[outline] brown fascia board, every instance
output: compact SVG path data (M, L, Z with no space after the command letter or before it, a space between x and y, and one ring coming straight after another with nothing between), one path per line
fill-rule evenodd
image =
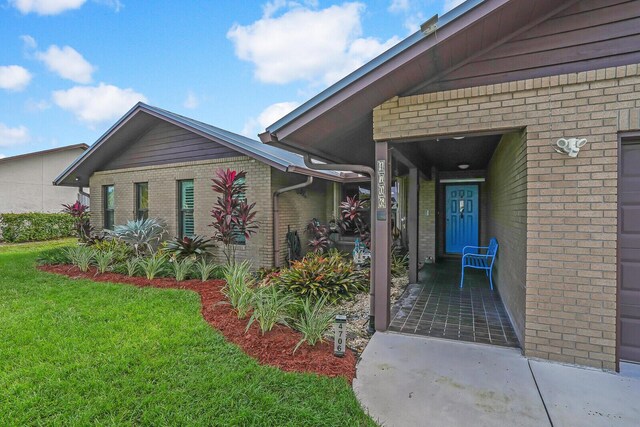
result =
M2 163L16 160L34 156L50 154L51 153L66 151L77 149L87 150L90 147L84 143L76 144L44 150L28 153L7 157L0 159L0 163Z

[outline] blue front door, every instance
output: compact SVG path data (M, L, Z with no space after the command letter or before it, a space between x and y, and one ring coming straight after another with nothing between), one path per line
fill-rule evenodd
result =
M446 253L462 253L464 246L478 246L478 231L479 227L478 202L478 185L448 185L446 189L446 236L445 249Z

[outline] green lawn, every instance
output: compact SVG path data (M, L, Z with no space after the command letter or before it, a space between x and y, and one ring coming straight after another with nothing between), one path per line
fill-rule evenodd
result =
M69 279L36 271L34 261L40 251L49 247L66 244L69 240L43 244L0 245L0 425L172 425L341 426L374 425L360 408L346 380L322 378L311 375L285 373L277 369L259 365L234 345L228 343L201 318L198 294L177 290L141 289L130 286Z

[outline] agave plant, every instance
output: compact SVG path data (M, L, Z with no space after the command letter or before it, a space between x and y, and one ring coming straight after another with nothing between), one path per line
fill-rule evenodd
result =
M215 246L210 240L204 236L196 236L190 237L186 236L181 239L177 237L167 243L166 250L176 256L176 257L201 256L205 255L209 249Z
M166 229L166 223L160 219L154 218L147 219L131 220L124 225L116 225L113 230L105 230L109 235L126 243L132 247L136 255L140 255L146 253L152 253L160 242Z

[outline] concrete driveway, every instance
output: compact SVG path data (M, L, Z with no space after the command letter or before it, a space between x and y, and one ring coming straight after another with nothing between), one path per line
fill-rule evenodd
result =
M542 361L529 361L515 349L391 333L377 332L363 352L353 387L360 401L370 414L384 426L577 426L637 426L640 422L640 406L634 403L640 401L640 375L618 375Z

